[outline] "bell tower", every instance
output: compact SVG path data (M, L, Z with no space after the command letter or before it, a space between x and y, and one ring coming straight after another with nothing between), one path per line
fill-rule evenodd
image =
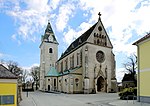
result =
M45 91L46 82L45 80L45 76L50 69L50 67L55 67L55 64L58 58L58 45L59 45L56 39L50 23L49 20L47 26L48 27L46 27L44 35L42 35L41 39L41 43L39 49L40 47L40 90Z

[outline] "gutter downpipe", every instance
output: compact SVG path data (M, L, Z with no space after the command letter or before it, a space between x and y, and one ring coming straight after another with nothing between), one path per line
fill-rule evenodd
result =
M140 102L140 56L139 49L139 45L137 45L137 50L138 48L137 52L138 56L138 88L137 95L138 93L137 97L138 95L137 101Z

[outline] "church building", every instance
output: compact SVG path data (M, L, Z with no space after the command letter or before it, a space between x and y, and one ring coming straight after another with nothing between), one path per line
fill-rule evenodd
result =
M99 12L99 17L97 22L90 28L75 40L71 43L58 60L58 46L59 44L57 40L50 24L50 22L48 22L48 24L44 34L41 39L40 50L40 90L42 91L46 91L51 92L55 91L67 93L85 93L112 92L116 92L117 88L116 72L115 67L115 56L112 51L113 47L113 46L102 23L101 18L100 19L101 14Z

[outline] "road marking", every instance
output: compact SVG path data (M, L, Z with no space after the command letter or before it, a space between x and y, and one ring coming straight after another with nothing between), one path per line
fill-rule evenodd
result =
M34 106L38 106L37 105L34 99L33 98L32 96L32 101L34 105Z

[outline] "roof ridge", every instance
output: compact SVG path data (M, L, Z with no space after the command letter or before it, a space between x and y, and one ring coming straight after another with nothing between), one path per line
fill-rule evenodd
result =
M8 70L4 65L0 64L0 78L5 78L10 79L8 78L13 79L17 79L18 77L13 73Z
M136 45L141 42L148 38L150 38L150 33L146 34L146 35L135 42L134 41L133 45Z
M59 60L69 53L70 52L75 49L80 45L85 42L86 42L93 30L97 24L98 22L95 23L95 24L86 31L80 36L70 44L63 54L60 58ZM74 46L73 50L72 47L71 49L72 45L74 45ZM82 43L79 43L80 42Z

